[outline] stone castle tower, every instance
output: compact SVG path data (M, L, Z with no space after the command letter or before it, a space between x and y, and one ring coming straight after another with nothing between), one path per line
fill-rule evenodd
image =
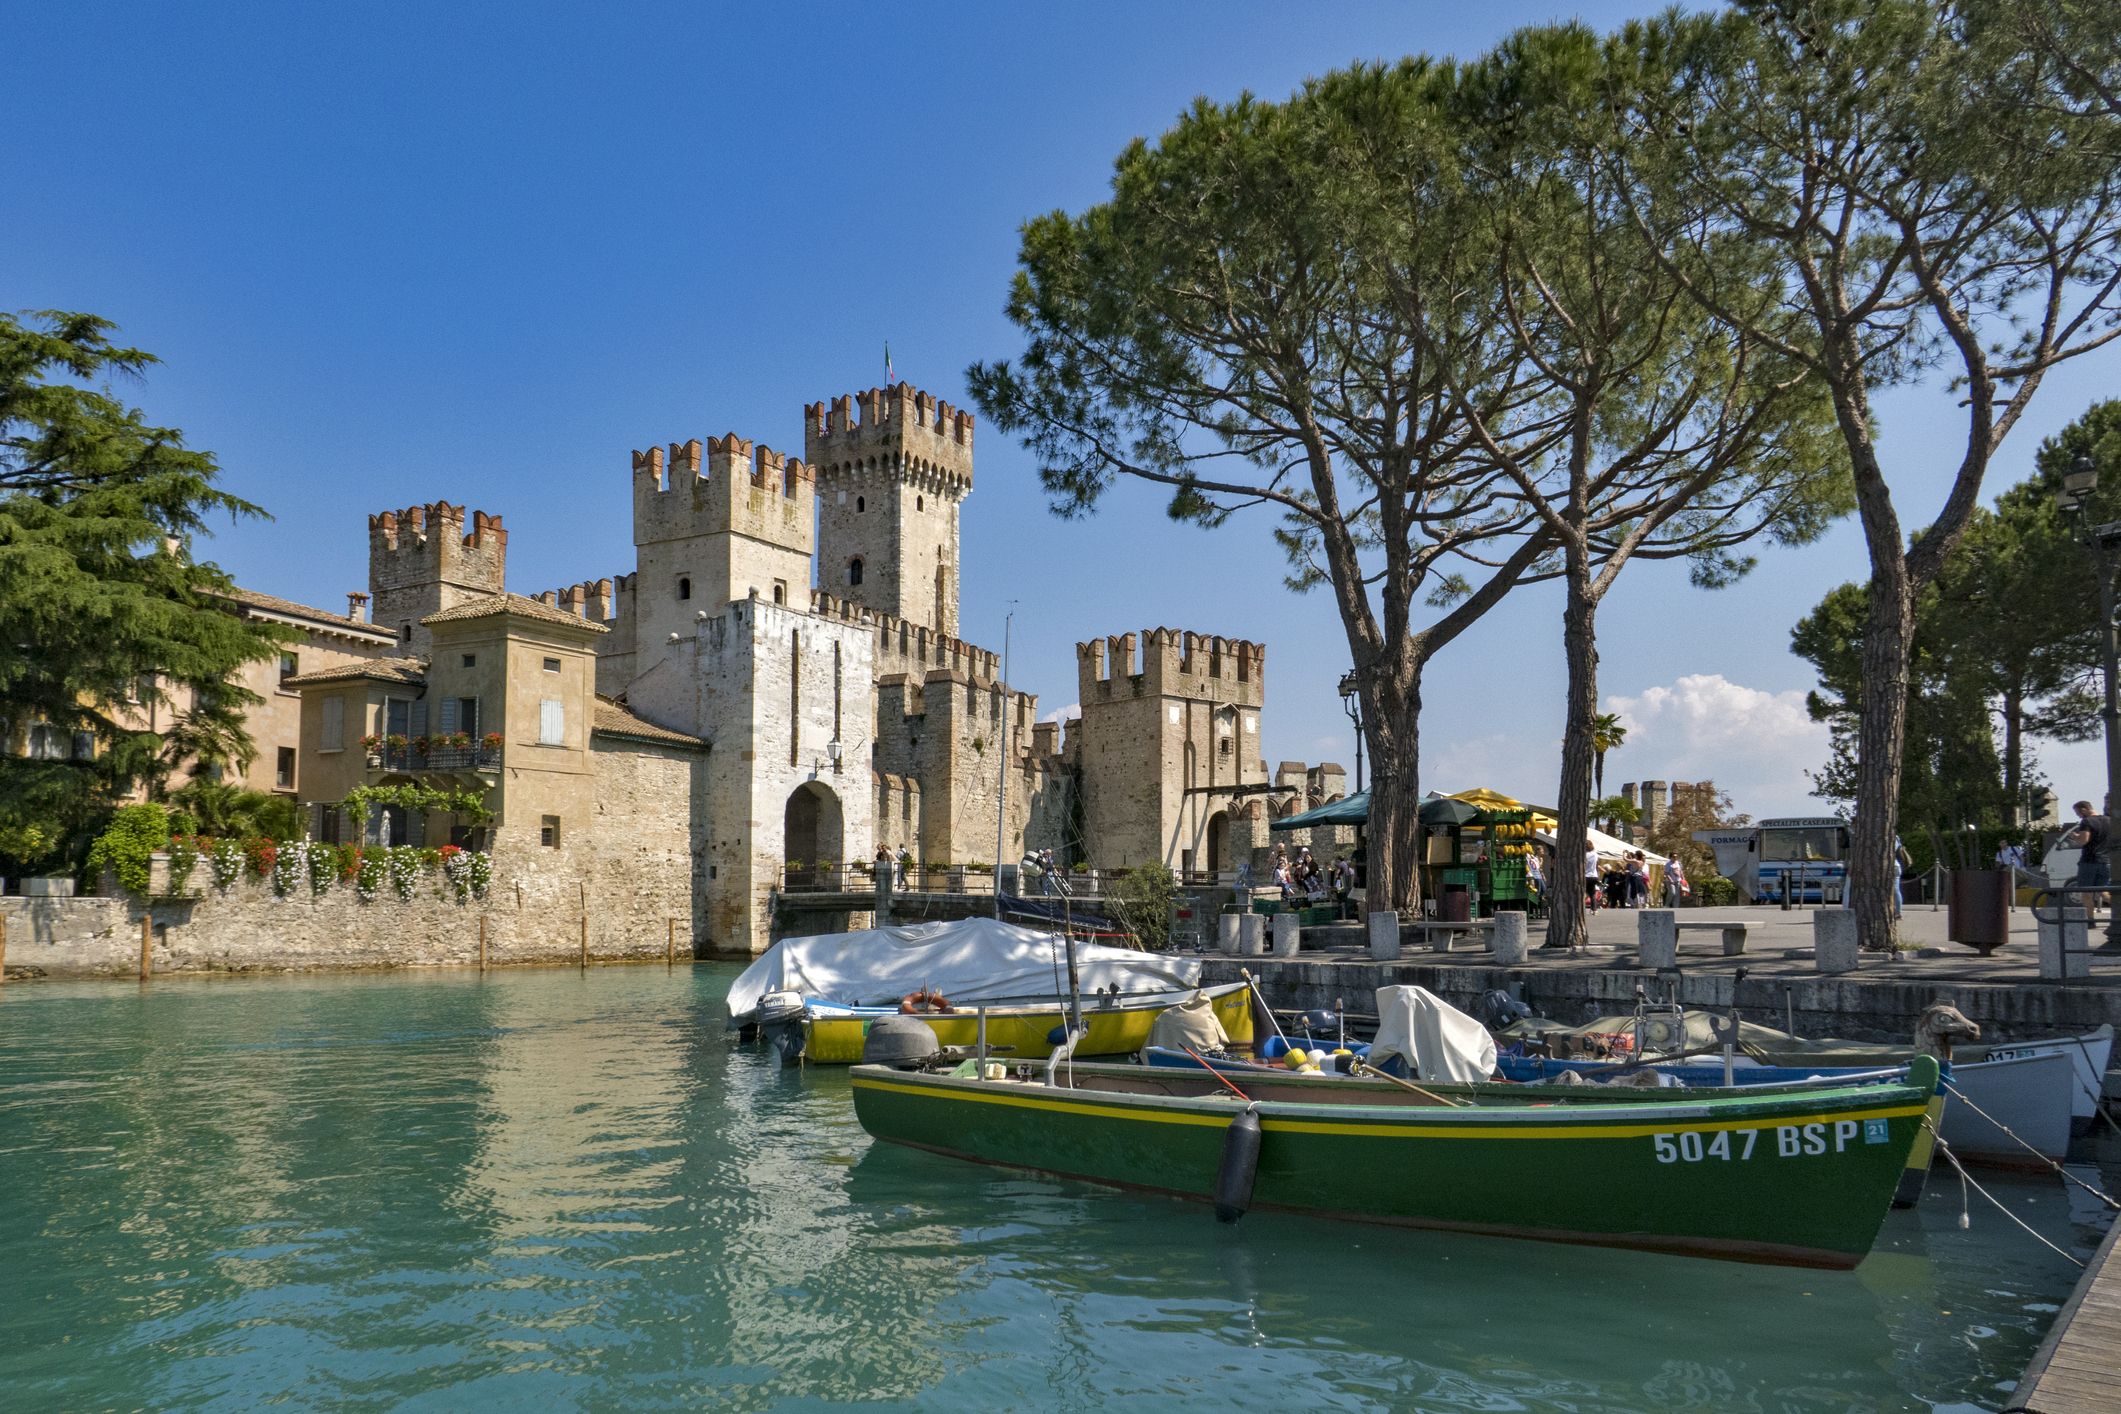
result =
M637 549L631 637L638 653L630 671L644 672L663 651L673 633L689 639L702 610L711 616L750 596L792 607L808 608L814 509L813 475L804 462L730 434L720 438L680 444L633 453L634 542Z
M465 533L466 508L441 501L432 504L369 515L370 561L369 577L373 623L398 635L400 653L425 657L431 649L431 634L419 621L426 616L464 602L503 592L507 537L500 515L471 511L472 531Z
M805 406L805 455L815 468L818 499L817 562L819 587L833 596L954 637L959 631L960 559L960 506L973 481L973 417L906 384Z
M1161 628L1078 644L1084 844L1091 863L1116 868L1158 859L1187 870L1231 868L1229 830L1233 808L1243 803L1235 788L1267 783L1258 732L1264 697L1264 647L1256 643Z

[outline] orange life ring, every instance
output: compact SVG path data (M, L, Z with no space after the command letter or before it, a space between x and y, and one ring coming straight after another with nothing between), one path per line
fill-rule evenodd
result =
M921 990L907 995L900 1001L899 1010L901 1014L914 1014L924 1012L952 1012L952 1006L941 993L930 990Z

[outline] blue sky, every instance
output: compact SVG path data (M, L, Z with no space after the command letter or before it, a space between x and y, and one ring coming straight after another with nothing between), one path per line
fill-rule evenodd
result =
M901 377L961 405L966 364L1018 350L1001 310L1023 218L1100 200L1115 156L1132 137L1161 133L1194 96L1285 95L1311 73L1416 51L1473 55L1519 24L1575 16L1608 28L1647 5L1200 4L1041 6L40 6L12 15L0 109L8 219L0 225L0 305L95 310L166 362L133 397L221 459L228 485L275 516L228 530L207 551L249 586L328 607L365 582L367 513L446 497L505 517L512 589L531 592L630 569L629 450L728 430L798 451L802 403L879 384L886 339ZM964 635L997 650L1014 599L1013 678L1050 712L1075 702L1074 641L1164 623L1268 644L1267 759L1353 763L1352 733L1334 691L1347 651L1328 599L1288 594L1264 514L1214 533L1169 524L1154 490L1122 487L1084 522L1052 518L1023 449L983 427L965 516ZM1787 629L1833 583L1863 575L1862 543L1850 522L1806 550L1768 550L1751 580L1715 595L1690 590L1679 566L1633 566L1602 612L1602 692L1636 729L1607 767L1610 782L1715 775L1754 813L1812 812L1802 771L1824 757L1824 733L1802 719L1806 667L1787 653ZM1561 720L1558 592L1523 591L1435 662L1426 688L1424 783L1451 789L1480 783L1551 801ZM1914 389L1881 408L1888 463L1907 519L1932 514L1958 455L1951 395ZM2058 373L1999 459L1992 488L2025 475L2037 441L2116 388L2121 352ZM2096 746L2042 750L2065 798L2095 793Z

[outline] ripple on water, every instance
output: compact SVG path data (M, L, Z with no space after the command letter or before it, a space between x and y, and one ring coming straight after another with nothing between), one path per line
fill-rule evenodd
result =
M2038 1340L2075 1272L1996 1221L1958 1232L1956 1199L1891 1219L1877 1255L1854 1275L1823 1275L1256 1215L1225 1229L1194 1207L873 1147L854 1121L844 1072L793 1072L725 1044L719 1001L733 970L704 967L155 985L9 988L0 1008L0 1330L0 1383L27 1406L245 1409L273 1402L329 1407L780 1408L870 1402L949 1408L1173 1407L1533 1411L1973 1409L1997 1402ZM2090 1247L2057 1189L2004 1181L2013 1209L2066 1246Z

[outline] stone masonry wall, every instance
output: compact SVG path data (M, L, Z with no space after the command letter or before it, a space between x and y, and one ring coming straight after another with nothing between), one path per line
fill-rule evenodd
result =
M158 974L476 965L481 917L485 919L490 964L575 962L580 956L582 918L587 915L589 955L593 960L661 958L665 951L669 916L676 916L679 955L690 956L684 895L665 913L660 894L610 891L523 852L497 857L488 898L463 903L433 896L433 881L424 875L419 897L403 902L386 888L373 903L361 903L349 886L312 896L306 886L281 899L265 883L244 879L224 894L211 887L203 860L192 880L204 898L156 902L147 910L154 924L153 969ZM10 896L0 900L0 916L6 919L8 976L135 976L138 969L142 904L129 898L30 899Z

